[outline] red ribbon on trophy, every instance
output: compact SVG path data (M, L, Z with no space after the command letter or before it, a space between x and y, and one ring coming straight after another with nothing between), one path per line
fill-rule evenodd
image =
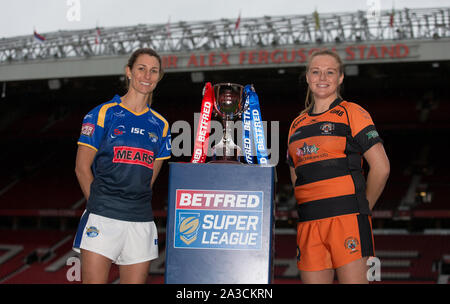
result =
M215 98L213 88L211 83L207 82L203 90L203 97L201 111L197 129L197 133L196 135L193 154L191 159L191 163L203 163L206 161L208 145L210 129L211 115L213 110Z

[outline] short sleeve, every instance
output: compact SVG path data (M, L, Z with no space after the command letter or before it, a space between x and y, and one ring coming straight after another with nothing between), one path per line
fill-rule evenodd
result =
M167 132L166 136L165 136L162 138L160 148L158 153L156 157L156 159L167 159L171 157L171 136L170 129L168 129Z
M359 145L362 154L364 153L377 143L384 143L376 129L372 119L370 115L367 111L357 104L351 103L351 107L349 109L349 119L352 135L355 141Z
M289 152L290 152L291 141L295 141L295 133L298 128L300 123L306 118L305 113L304 113L302 114L301 114L296 118L294 120L291 124L288 135L287 149L286 158L286 162L290 167L295 168L294 159Z

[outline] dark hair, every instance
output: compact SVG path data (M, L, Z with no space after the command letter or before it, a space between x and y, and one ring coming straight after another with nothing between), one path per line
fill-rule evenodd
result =
M126 67L127 66L131 71L137 59L140 55L146 54L150 56L155 57L158 61L160 66L159 75L160 73L159 80L161 80L164 74L164 72L162 66L162 62L161 58L158 53L154 50L150 48L139 48L133 52L128 60ZM152 100L153 92L149 94L149 96L147 102L149 106L152 104ZM129 81L128 77L125 77L125 81L127 90L129 89Z
M339 55L335 52L330 50L321 50L313 53L311 55L308 60L308 62L306 68L305 75L309 71L312 60L317 56L324 55L328 55L334 58L337 62L339 66L338 69L339 75L343 75L344 73L344 65L342 60ZM311 90L308 84L307 95L306 93L305 104L305 108L301 113L309 112L314 106L315 102L313 94L311 94ZM340 84L337 88L337 97L342 98L340 94Z

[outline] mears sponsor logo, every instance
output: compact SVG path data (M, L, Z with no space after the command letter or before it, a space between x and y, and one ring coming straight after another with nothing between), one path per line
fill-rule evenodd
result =
M154 169L153 168L154 153L151 151L139 148L130 147L126 146L119 146L114 148L114 154L113 163L123 163L141 165L146 167L150 169Z
M261 249L263 211L262 213L263 192L257 191L196 190L178 189L176 193L175 239L174 244L175 248L199 248L220 249L255 250Z

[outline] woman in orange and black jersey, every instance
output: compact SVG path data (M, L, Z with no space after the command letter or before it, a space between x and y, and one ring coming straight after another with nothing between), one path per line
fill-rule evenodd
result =
M339 90L344 78L342 61L337 53L326 50L312 53L306 72L308 87L305 109L292 123L288 139L288 161L298 207L299 221L297 227L297 263L303 283L333 283L335 272L340 283L367 283L367 258L374 255L374 249L371 220L371 210L382 193L388 177L390 168L389 161L383 146L383 142L376 129L369 113L357 104L343 100L340 96ZM363 174L362 169L363 158L368 162L369 169L366 179Z

